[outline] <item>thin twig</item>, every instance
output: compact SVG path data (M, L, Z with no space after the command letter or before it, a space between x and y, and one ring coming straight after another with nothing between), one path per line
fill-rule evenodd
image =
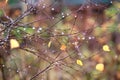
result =
M49 70L49 69L52 65L54 63L52 63L49 65L44 69L34 75L29 79L32 80L41 74L48 70Z

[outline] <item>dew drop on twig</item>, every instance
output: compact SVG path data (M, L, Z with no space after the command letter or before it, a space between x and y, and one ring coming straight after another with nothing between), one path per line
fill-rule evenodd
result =
M85 40L85 37L82 37L82 40Z
M52 19L55 19L55 17L52 17Z
M60 33L63 35L64 35L64 32Z
M89 36L88 39L91 40L93 38Z
M50 9L53 11L56 9L52 8Z
M32 29L35 29L35 27L32 27Z
M41 26L39 29L38 27L38 30L42 30Z
M65 15L69 16L71 14L68 13Z
M65 18L64 14L62 17L63 18Z
M19 73L19 70L15 71L18 73Z
M23 28L24 32L26 29L27 28Z
M42 8L45 8L47 6L43 5Z
M18 34L20 31L21 30L17 30Z
M4 63L2 66L3 67L5 67Z

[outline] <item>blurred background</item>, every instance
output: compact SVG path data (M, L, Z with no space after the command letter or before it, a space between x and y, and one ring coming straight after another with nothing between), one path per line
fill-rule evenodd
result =
M35 7L34 10L30 12L30 14L26 16L17 23L13 25L13 28L10 33L10 38L9 43L6 44L10 46L9 50L5 45L0 47L0 80L120 80L120 0L0 0L0 39L4 39L6 36L6 31L2 30L7 27L3 25L2 22L6 23L10 21L10 19L16 20L20 15L25 14L26 10L29 10L30 6ZM9 18L5 17L6 14ZM6 54L7 51L10 54ZM38 75L35 77L33 76Z

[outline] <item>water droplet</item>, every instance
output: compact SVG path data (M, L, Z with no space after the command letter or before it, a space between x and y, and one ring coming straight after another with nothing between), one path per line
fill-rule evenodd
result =
M38 31L37 29L37 33L40 33L39 29Z
M39 29L38 27L38 30L42 30L41 26Z
M4 32L0 33L3 35L4 35Z
M35 27L32 27L32 29L35 29Z
M21 30L17 30L18 34L20 31Z
M47 6L44 5L41 7L45 8Z
M60 33L63 35L64 35L64 32Z
M93 37L88 37L89 40L93 39L91 38Z
M56 67L58 66L62 66L60 65L60 61L54 63Z
M28 67L29 68L31 68L30 64Z
M78 45L78 42L74 42L74 45Z
M85 37L82 37L82 40L85 40Z
M69 16L71 14L68 13L65 15Z
M65 18L64 14L62 17L63 18Z
M76 18L77 18L77 15L73 16Z
M27 28L23 28L24 32L26 29Z
M64 15L63 11L61 14L62 15Z
M5 65L2 65L2 67L5 67Z
M40 33L40 32L42 29L43 28L38 28L37 32Z
M15 71L18 73L19 71L20 70Z
M88 9L90 6L87 6Z
M52 8L50 9L53 11L56 9Z
M53 16L52 19L55 19Z

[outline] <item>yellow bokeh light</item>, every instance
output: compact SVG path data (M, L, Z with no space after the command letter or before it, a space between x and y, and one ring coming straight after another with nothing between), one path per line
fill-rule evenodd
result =
M11 49L18 48L20 46L18 41L15 39L10 39L10 47Z
M7 3L9 1L7 0L4 2Z
M52 41L49 41L48 46L50 48Z
M104 45L103 48L104 51L110 51L110 49L108 45Z
M104 64L102 63L100 63L96 65L96 70L101 71L105 70L104 69Z
M76 60L76 62L78 65L83 66L83 62L80 60Z
M62 44L64 45L61 45L60 49L64 51L66 50L66 45Z

